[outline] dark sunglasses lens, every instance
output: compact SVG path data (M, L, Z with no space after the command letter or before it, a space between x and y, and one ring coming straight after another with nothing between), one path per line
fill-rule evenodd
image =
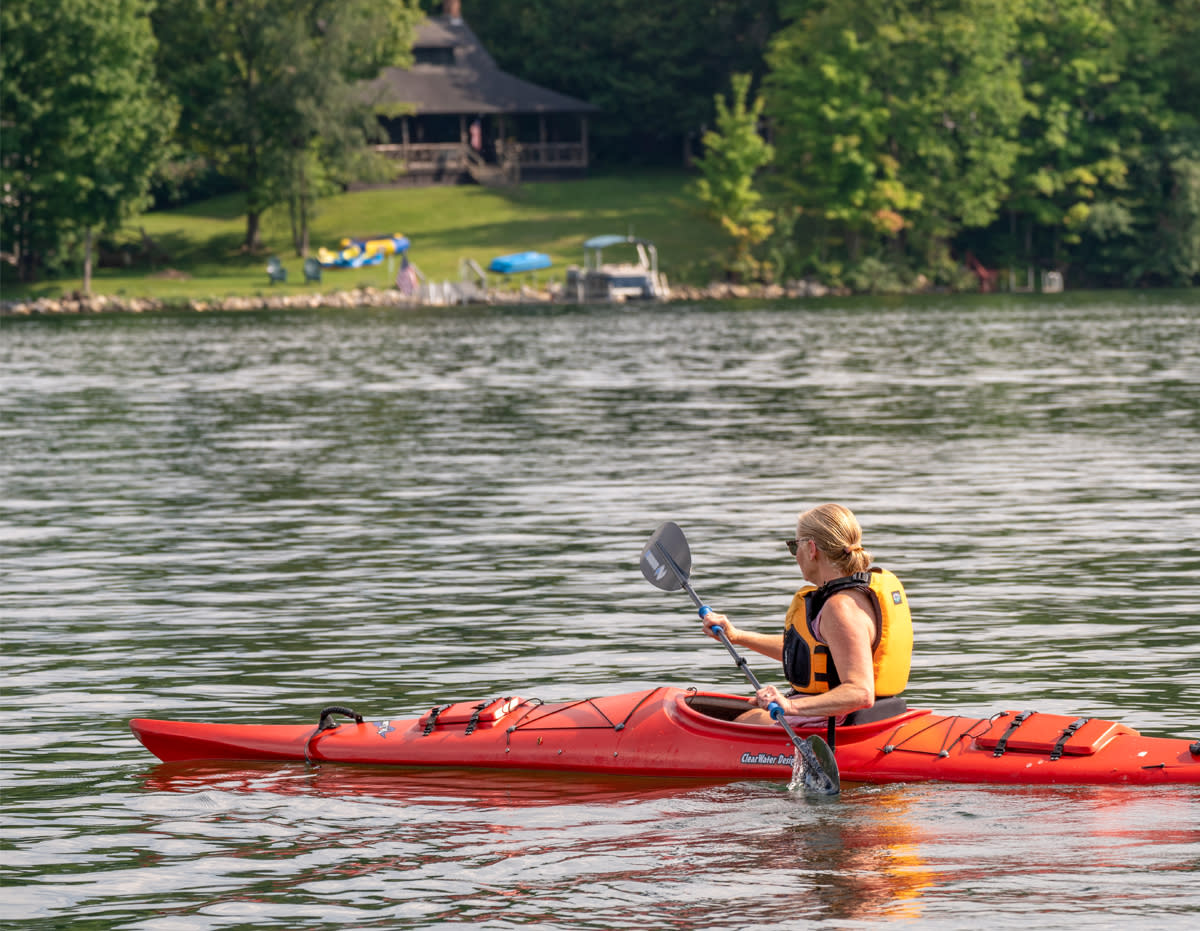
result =
M798 549L798 539L788 539L785 543L791 555L796 557Z

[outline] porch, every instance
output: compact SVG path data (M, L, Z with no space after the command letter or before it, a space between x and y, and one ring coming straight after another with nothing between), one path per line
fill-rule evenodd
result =
M398 163L399 170L394 182L402 185L477 183L491 185L510 185L525 180L546 180L585 176L589 161L587 117L576 117L573 121L576 125L568 129L563 118L529 117L490 117L474 121L471 127L463 115L456 118L415 116L383 121L390 137L395 141L374 146L377 153Z

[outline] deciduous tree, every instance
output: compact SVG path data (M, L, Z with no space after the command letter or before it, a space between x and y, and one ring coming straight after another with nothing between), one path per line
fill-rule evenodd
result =
M724 92L733 73L744 72L760 77L764 70L763 52L778 22L778 0L606 0L600 5L591 0L472 0L464 5L464 17L503 68L525 79L586 100L602 110L592 121L593 148L604 162L623 165L652 162L678 164L686 142L698 142L703 127L711 121L713 95Z
M58 0L54 4L29 0L5 0L0 9L4 62L0 107L3 123L2 179L4 244L16 261L22 280L33 280L41 266L72 239L90 239L90 230L115 228L131 212L143 206L151 176L163 156L177 116L173 103L159 90L154 78L155 40L151 30L149 0ZM90 248L85 256L85 289L90 280Z
M760 133L759 127L763 105L761 96L748 103L751 79L749 74L736 74L731 78L732 88L731 106L722 95L715 95L716 127L703 135L704 154L696 163L701 176L696 183L695 190L709 217L717 221L734 241L733 257L729 268L739 277L758 278L758 264L753 257L752 249L772 234L771 211L760 206L763 195L755 188L755 175L773 159L773 150Z
M205 157L223 173L237 180L245 191L247 220L244 249L259 249L261 216L272 205L288 203L297 219L296 246L302 250L313 202L323 191L319 178L351 179L354 164L361 166L372 132L378 130L371 103L358 89L358 83L376 75L382 67L409 61L413 28L421 16L417 0L161 0L154 24L162 46L158 72L181 100L180 142L190 150Z
M791 22L773 40L767 84L768 111L774 118L781 182L804 210L821 216L844 234L851 258L863 243L889 237L907 237L926 261L933 260L959 228L988 224L1000 208L1018 151L1016 137L1023 107L1015 45L1015 20L1004 0L942 0L935 2L873 0L843 5L823 0L797 0L783 7Z

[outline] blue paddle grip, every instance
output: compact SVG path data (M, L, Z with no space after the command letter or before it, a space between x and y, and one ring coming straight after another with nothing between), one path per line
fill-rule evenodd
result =
M702 618L706 617L709 613L712 613L712 609L707 605L702 604L698 610L699 616Z
M784 712L781 706L776 702L771 702L768 706L768 710L771 718L777 721L784 716Z

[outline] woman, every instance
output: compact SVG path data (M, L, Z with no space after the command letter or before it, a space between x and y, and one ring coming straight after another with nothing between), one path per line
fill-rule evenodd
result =
M799 514L795 539L786 541L805 579L813 584L799 591L791 603L782 634L762 634L736 628L723 614L711 613L704 618L705 632L714 637L712 627L722 627L730 642L783 662L784 672L795 690L785 696L775 685L762 687L752 700L757 707L737 717L745 723L771 723L768 706L777 703L793 726L812 726L832 717L840 724L847 714L872 707L877 698L901 694L907 682L912 654L912 622L902 586L892 573L870 566L871 556L863 549L861 528L852 511L838 504L825 504Z

